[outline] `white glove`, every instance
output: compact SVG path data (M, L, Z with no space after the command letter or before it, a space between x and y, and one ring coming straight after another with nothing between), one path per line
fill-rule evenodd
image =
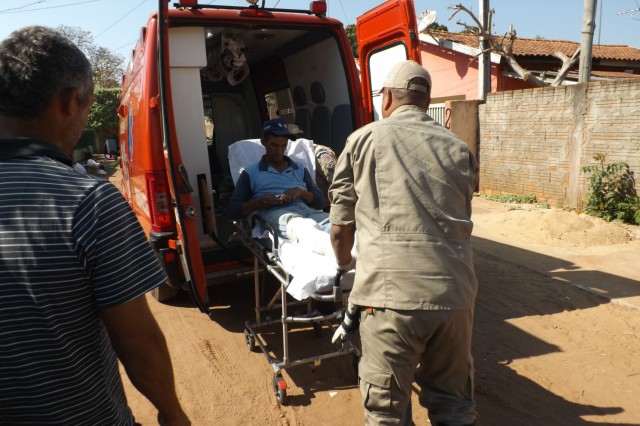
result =
M344 312L343 320L334 333L332 339L332 343L336 343L339 339L342 342L347 340L350 338L354 331L358 329L359 325L359 317L360 307L356 306L349 302L347 308Z
M355 258L353 257L352 256L350 262L344 265L337 265L337 270L340 271L346 272L351 270L355 268L356 262Z

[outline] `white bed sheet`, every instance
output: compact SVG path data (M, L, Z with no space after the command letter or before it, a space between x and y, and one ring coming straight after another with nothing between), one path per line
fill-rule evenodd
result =
M331 291L336 279L337 271L335 258L321 255L306 249L286 239L279 238L279 242L278 255L284 267L293 277L287 289L287 293L297 300L303 300L309 297L312 293L320 291ZM353 270L343 274L340 281L342 290L348 290L352 288L354 279L355 271Z

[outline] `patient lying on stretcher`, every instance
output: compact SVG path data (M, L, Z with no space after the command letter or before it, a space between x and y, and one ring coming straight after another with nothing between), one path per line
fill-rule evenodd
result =
M290 158L284 155L289 139L296 140L296 136L290 132L285 121L279 118L264 122L261 144L265 147L266 153L259 162L244 169L240 175L229 203L229 212L231 217L236 218L247 217L253 214L258 214L283 237L302 245L315 252L327 256L334 256L329 237L330 226L328 213L321 210L325 202L324 194L316 185L307 169Z

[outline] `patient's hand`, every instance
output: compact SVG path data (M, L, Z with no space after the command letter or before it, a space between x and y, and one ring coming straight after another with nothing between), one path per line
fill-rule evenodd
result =
M258 205L258 209L270 208L279 205L283 205L283 200L282 196L270 194L258 198L255 200Z
M309 203L308 197L309 193L312 201L313 197L313 193L300 188L291 188L287 190L282 194L284 204L290 203L294 201L299 198L302 198L305 202Z

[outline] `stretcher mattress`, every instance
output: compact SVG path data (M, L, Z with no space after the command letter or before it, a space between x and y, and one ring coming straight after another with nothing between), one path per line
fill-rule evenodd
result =
M335 282L337 273L335 257L323 256L303 248L298 244L293 243L288 240L280 238L279 241L278 255L283 265L289 274L293 277L286 289L288 294L298 300L303 300L309 297L316 292L330 292ZM344 290L352 289L354 277L354 271L352 270L343 274L340 281L341 287Z

